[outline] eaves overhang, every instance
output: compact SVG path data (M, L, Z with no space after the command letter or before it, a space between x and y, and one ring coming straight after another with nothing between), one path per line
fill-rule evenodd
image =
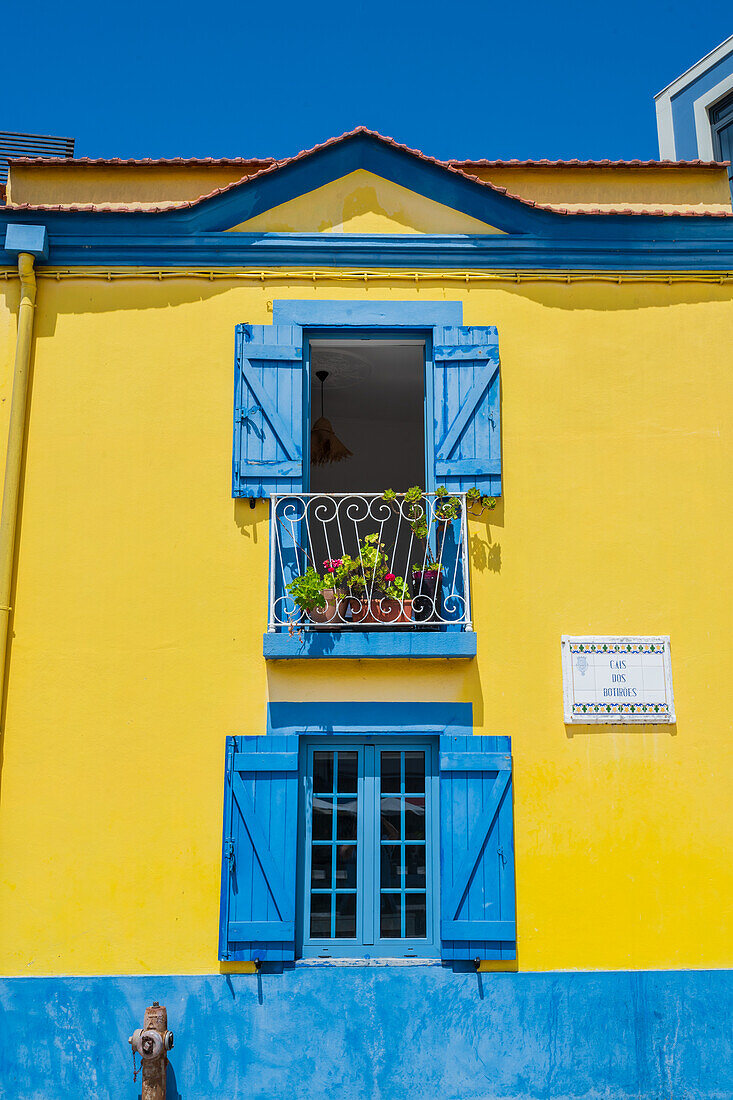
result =
M44 225L48 232L50 266L108 265L178 267L182 265L248 267L273 266L331 266L565 269L733 269L733 215L722 213L585 213L544 208L368 131L360 130L288 160L264 168L259 173L179 208L156 211L106 211L82 209L0 208L0 226L15 222ZM242 233L230 228L359 169L366 170L503 231L500 235L365 235L329 233ZM0 263L12 264L12 257L0 253Z

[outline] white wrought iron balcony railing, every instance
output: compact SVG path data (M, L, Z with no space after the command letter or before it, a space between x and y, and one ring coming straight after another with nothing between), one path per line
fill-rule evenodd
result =
M268 631L427 630L472 630L469 586L466 494L422 493L413 490L398 494L367 493L271 495L270 563Z

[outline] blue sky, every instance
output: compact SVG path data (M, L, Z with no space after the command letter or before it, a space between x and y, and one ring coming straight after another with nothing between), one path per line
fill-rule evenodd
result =
M82 3L66 5L56 3L12 4L2 19L0 129L75 136L77 156L286 156L362 123L439 158L581 157L653 158L658 154L653 94L733 33L732 0L635 0L608 4L451 0L297 3L287 0L201 4L185 0L118 5Z

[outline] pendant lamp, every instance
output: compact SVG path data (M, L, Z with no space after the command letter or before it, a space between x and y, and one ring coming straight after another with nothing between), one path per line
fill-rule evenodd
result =
M312 426L311 435L311 462L317 466L339 461L352 456L352 452L341 442L335 434L329 420L324 417L323 413L324 409L323 385L330 372L323 370L319 370L315 373L321 385L321 415Z

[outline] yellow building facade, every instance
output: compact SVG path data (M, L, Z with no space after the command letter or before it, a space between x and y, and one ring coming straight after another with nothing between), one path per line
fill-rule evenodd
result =
M447 166L361 131L288 162L251 168L185 166L152 177L150 166L12 166L0 287L0 425L7 439L18 369L19 255L33 255L37 289L14 545L2 725L0 964L3 1009L19 1037L5 1065L30 1095L62 1096L81 1054L39 1068L24 1028L45 1003L57 1047L98 995L130 1031L151 997L167 1002L178 1044L171 1056L181 1095L428 1096L725 1095L728 1062L713 1055L731 990L731 729L724 687L733 647L729 569L731 440L730 349L733 344L733 223L724 167L496 167ZM299 312L337 340L338 316L353 333L393 339L401 309L410 331L447 324L497 332L500 366L500 488L493 508L467 509L464 553L472 603L470 628L434 633L429 655L403 641L428 635L387 628L378 658L363 649L303 654L302 630L267 630L273 537L267 493L230 491L236 326L268 327ZM327 703L343 715L435 712L469 714L472 733L511 753L516 945L474 968L437 955L406 965L307 960L262 967L218 949L226 738L275 735L272 715L284 704L304 708L304 729ZM566 722L560 645L563 636L670 637L674 723ZM116 1054L99 1060L99 1095L128 1095L123 1031ZM401 1069L417 1013L423 1035L409 1082ZM203 1022L219 1033L211 1066L197 1064ZM552 1032L559 1050L554 1070L539 1049ZM386 447L393 430L387 415L373 445ZM83 176L94 210L74 189ZM476 1066L491 1066L491 1091ZM326 1064L333 1084L317 1083Z

